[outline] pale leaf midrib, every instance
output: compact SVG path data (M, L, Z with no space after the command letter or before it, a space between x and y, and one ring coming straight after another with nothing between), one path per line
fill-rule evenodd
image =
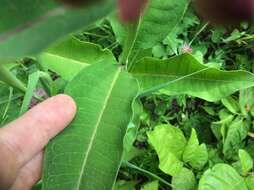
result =
M216 82L223 82L227 83L236 82L251 82L248 80L238 80L240 79L235 80L231 80L227 79L228 80L218 79L213 79L197 77L194 77L194 75L199 74L207 70L209 70L209 67L208 69L204 69L185 75L178 75L166 74L148 73L133 73L134 76L141 77L147 77L168 78L181 78L185 79L187 78L193 80L201 81Z
M82 62L74 59L69 58L65 56L55 54L47 52L42 54L54 57L68 60L81 66L85 66L90 65L90 64L86 62Z
M120 69L119 67L114 76L108 92L105 98L105 100L97 121L94 128L91 138L91 140L89 144L86 152L85 153L85 157L81 168L76 190L81 190L80 187L82 178L83 178L85 168L89 155L90 152L92 148L98 129L99 126L104 113L106 109L110 98L115 85L119 76L121 72L121 67Z

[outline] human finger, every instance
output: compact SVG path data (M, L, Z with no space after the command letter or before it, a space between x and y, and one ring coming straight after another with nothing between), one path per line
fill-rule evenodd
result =
M7 147L13 155L13 156L21 167L24 164L40 152L49 141L52 138L65 128L69 124L73 118L75 114L76 110L76 106L73 100L69 96L63 95L60 95L53 97L36 106L21 117L0 130L0 145L3 145Z
M31 190L33 186L41 177L42 168L43 156L43 152L41 152L37 155L25 165L22 167L18 173L17 177L14 182L10 189L11 190Z

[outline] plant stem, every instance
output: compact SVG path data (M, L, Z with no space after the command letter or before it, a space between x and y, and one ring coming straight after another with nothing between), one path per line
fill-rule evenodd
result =
M23 92L27 92L25 91L27 90L24 84L15 76L2 64L0 64L0 79L11 86L20 90Z
M252 138L254 138L254 133L248 132L248 136Z
M154 178L168 186L172 188L174 186L162 178L150 172L135 165L127 161L124 161L122 162L123 166L126 166L133 169L137 170L150 176Z
M208 22L204 24L199 31L198 31L190 42L189 44L191 47L192 44L197 38L206 28L210 23Z

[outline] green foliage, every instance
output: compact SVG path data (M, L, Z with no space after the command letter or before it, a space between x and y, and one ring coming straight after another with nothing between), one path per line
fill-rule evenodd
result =
M78 106L78 112L75 119L66 131L51 142L47 148L46 155L43 182L43 189L48 190L55 186L55 181L59 181L59 188L63 189L112 189L121 161L123 145L123 138L126 132L126 128L132 115L131 105L137 93L138 89L136 81L119 66L105 63L99 63L84 69L69 83L66 89L66 93L74 98ZM116 115L120 112L126 113L112 119L112 115ZM129 89L126 93L124 89ZM67 164L65 160L69 160ZM81 82L86 80L86 83ZM68 167L61 167L65 165Z
M46 51L39 55L39 60L44 69L48 69L55 72L59 75L64 79L69 81L70 80L85 67L98 62L105 63L117 63L112 53L108 49L102 50L98 45L86 42L81 41L73 37L72 37L58 43L51 47Z
M177 24L180 21L177 19L182 17L185 11L188 4L188 0L181 0L177 1L171 0L166 1L162 0L150 0L144 13L136 23L125 25L121 24L115 17L111 18L112 27L116 35L118 40L123 47L123 52L121 56L121 63L128 62L128 66L132 68L132 66L143 51L151 48L156 45L164 39ZM156 27L153 26L156 25Z
M53 42L63 37L69 33L74 32L91 24L97 20L103 17L113 10L113 0L103 1L100 5L96 5L77 10L67 7L63 7L62 5L51 0L47 0L40 2L27 0L22 2L18 0L11 0L7 2L3 0L0 10L1 25L0 30L0 57L7 59L19 57L36 54L40 52Z
M28 81L28 85L25 96L24 97L24 98L20 112L20 115L24 114L27 110L28 111L30 103L34 95L34 92L35 90L40 77L40 72L38 71L36 72L35 72L31 74L30 75Z
M248 126L242 119L238 118L232 121L232 122L228 127L225 138L223 144L223 152L225 156L227 159L234 158L234 156L238 153L239 147L240 149L243 145L243 141L247 136L248 130Z
M248 188L248 190L253 190L254 188L254 177L252 176L248 176L245 180L245 182Z
M209 169L205 172L201 178L198 186L198 190L215 190L213 189L220 190L232 190L236 189L243 190L248 190L244 180L231 166L224 164L218 164L213 167L214 168Z
M130 182L122 181L117 181L113 189L114 190L134 190L135 188L135 181L128 181Z
M246 190L253 189L254 180L253 175L254 141L254 95L253 54L254 28L252 23L243 23L236 28L215 27L201 21L187 0L150 0L140 18L133 23L122 23L118 18L115 9L115 0L105 0L82 7L70 7L53 0L31 1L3 0L0 9L1 25L0 23L0 127L13 120L46 97L62 93L72 96L78 107L77 116L67 129L51 141L45 151L43 179L33 188L47 190L55 189L68 190L134 190L138 189L147 190L231 190L235 189ZM45 97L34 93L39 89L43 90Z
M194 168L199 170L202 169L207 162L208 160L208 154L207 149L205 144L203 144L199 145L199 143L196 132L193 128L192 131L191 136L189 140L190 141L188 141L183 154L183 161L189 164Z
M200 170L204 167L208 160L208 154L205 143L200 145L198 140L196 132L193 128L190 139L187 142L181 130L177 128L170 125L162 125L160 126L156 126L154 131L148 133L148 137L149 141L156 151L159 157L160 163L159 168L164 172L172 176L177 176L182 169L184 163L188 164L195 169Z
M250 155L244 150L240 149L239 152L239 157L242 169L242 174L245 175L253 168L253 161Z
M143 190L158 190L159 186L158 181L154 181L152 182L151 182L147 184L146 184L140 189Z
M23 81L21 81L11 73L9 69L4 66L5 65L0 64L0 77L1 81L2 81L24 92L26 91L26 87L25 86L22 82Z
M151 144L155 149L159 157L160 161L160 163L159 168L164 172L172 176L174 176L178 174L181 170L183 166L183 164L181 160L186 144L186 140L181 130L170 125L160 125L162 126L157 126L153 132L149 132L148 135L149 141Z
M195 176L192 171L186 168L182 168L182 169L177 175L173 177L172 182L173 190L195 190L197 185L196 182Z
M188 54L185 54L165 60L159 60L148 58L143 59L134 66L131 72L139 81L142 90L141 95L146 95L153 92L158 90L163 89L163 93L170 95L186 94L210 101L216 101L221 99L241 89L252 87L254 84L254 75L245 71L229 71L231 72L221 71L211 67L208 67L200 63L192 56Z

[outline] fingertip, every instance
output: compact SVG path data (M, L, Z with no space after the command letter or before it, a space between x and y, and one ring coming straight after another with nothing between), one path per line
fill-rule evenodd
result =
M27 112L21 117L5 126L5 127L1 129L1 135L2 141L10 147L11 152L15 152L15 158L19 166L24 164L44 148L45 145L54 137L66 128L74 118L77 108L76 104L73 98L67 95L61 94L56 96L52 97L37 105Z
M77 107L76 103L72 97L68 95L64 94L60 94L54 97L53 98L58 102L59 106L63 106L66 108L63 110L66 110L68 115L73 118L75 115L77 111Z

